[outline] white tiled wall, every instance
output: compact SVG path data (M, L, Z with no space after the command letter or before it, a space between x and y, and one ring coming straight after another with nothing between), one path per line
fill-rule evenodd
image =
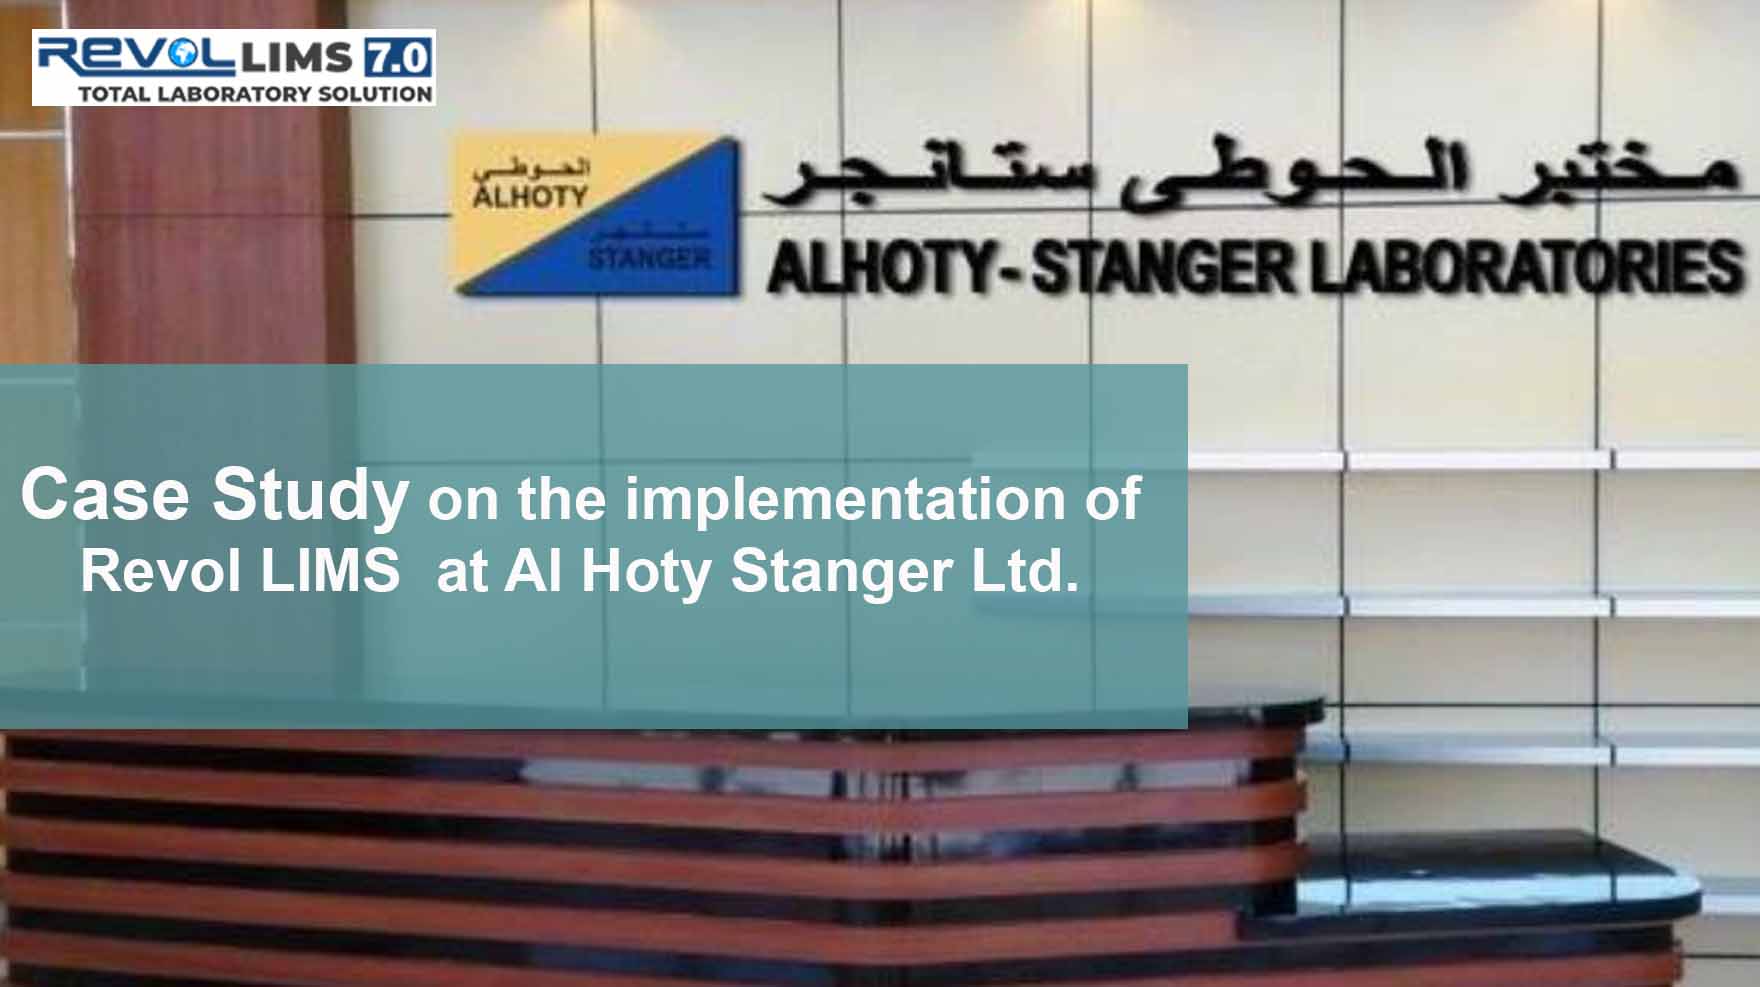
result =
M1059 0L889 0L878 3L844 3L845 104L848 152L884 160L908 160L928 137L951 137L963 140L969 155L980 157L997 141L1014 138L1027 144L1034 156L1050 161L1087 161L1085 4Z
M1358 295L1345 302L1345 421L1347 446L1356 449L1462 448L1578 448L1593 445L1595 326L1593 301L1588 295L1453 296ZM1349 238L1467 239L1588 239L1594 231L1592 211L1523 211L1499 203L1477 206L1368 207L1346 211L1345 230ZM1475 159L1498 157L1472 140Z
M1760 445L1760 389L1753 384L1760 371L1760 351L1753 346L1759 316L1752 302L1755 288L1740 296L1613 297L1603 304L1604 438L1611 445L1637 447ZM1615 203L1604 206L1604 227L1608 236L1645 238L1679 236L1730 237L1746 244L1751 258L1760 241L1760 201L1744 201L1708 208L1702 203ZM1760 153L1748 158L1751 172L1760 179ZM1738 138L1722 152L1733 155Z
M1597 29L1597 0L1475 0L1471 3L1413 3L1408 0L1345 0L1344 99L1346 155L1365 154L1385 164L1423 165L1422 141L1430 135L1467 141L1472 151L1475 197L1525 190L1533 183L1532 162L1555 161L1595 134ZM1625 5L1625 0L1612 0L1608 7Z
M354 113L358 305L363 359L380 362L1185 362L1191 365L1191 445L1204 451L1760 447L1760 297L1464 298L1051 298L1010 291L983 298L770 298L759 283L775 239L993 234L1019 245L1044 236L1269 236L1299 241L1365 237L1732 236L1760 250L1760 201L1646 201L1518 211L1494 200L1530 185L1535 160L1558 161L1599 131L1612 141L1644 138L1665 170L1697 168L1717 156L1760 170L1760 119L1746 98L1760 86L1760 5L1749 0L1280 0L352 0L353 24L438 27L444 46L444 98L436 110ZM1240 473L1192 476L1190 568L1195 592L1316 594L1512 590L1580 593L1718 588L1760 592L1760 477L1746 473ZM1760 730L1760 654L1755 622L1694 620L1197 618L1191 624L1193 680L1218 685L1283 684L1323 692L1348 732L1579 733ZM711 129L743 138L745 289L741 300L462 301L447 286L445 162L455 129ZM1314 767L1309 831L1528 825L1594 827L1647 853L1718 874L1760 876L1760 769L1357 764ZM1364 195L1341 209L1271 210L1255 195L1148 220L1113 208L1121 176L1209 170L1217 131L1274 162L1365 154L1396 168L1420 168L1429 134L1467 141L1475 173L1468 201L1438 206ZM1093 212L1085 198L959 202L897 194L868 209L831 200L786 213L761 198L793 187L796 163L863 154L890 162L920 162L925 137L958 137L977 160L999 139L1022 139L1047 164L1095 161L1102 177ZM1689 927L1690 984L1760 983L1760 923L1716 918Z
M435 107L417 110L361 108L351 112L354 198L357 212L444 213L449 203L451 136L456 129L489 126L501 129L575 129L590 118L593 100L590 3L586 0L504 0L488 4L474 0L350 0L348 20L353 28L412 26L433 27L440 31L443 89Z
M1354 701L1392 708L1425 703L1507 702L1537 705L1581 705L1592 700L1592 643L1590 629L1579 621L1468 619L1364 619L1347 624L1348 691ZM1359 724L1375 716L1398 717L1419 729L1456 729L1457 725L1441 726L1435 721L1445 716L1458 722L1458 729L1508 728L1508 721L1493 724L1488 713L1540 714L1542 721L1531 729L1587 725L1587 711L1576 709L1450 710L1388 708L1356 711Z
M1184 296L1177 302L1154 296L1116 295L1095 299L1093 355L1099 363L1184 363L1203 370L1189 376L1189 442L1194 449L1308 449L1336 447L1338 407L1338 302L1323 295ZM1332 210L1271 211L1265 210L1194 211L1178 217L1176 237L1270 237L1305 243L1314 239L1336 241L1337 217ZM1144 235L1143 220L1116 212L1095 216L1095 236L1105 238L1133 238ZM1192 166L1200 171L1215 167L1213 162Z
M830 161L839 157L837 0L743 0L737 3L705 3L700 0L644 0L640 2L598 1L593 12L600 44L596 47L599 124L611 130L697 130L738 135L742 141L742 174L746 208L765 208L761 194L786 192L795 185L796 167L802 161ZM590 0L548 4L588 8ZM545 5L531 0L512 0L513 5Z
M1189 535L1189 577L1194 591L1226 594L1326 592L1336 587L1339 569L1338 546L1337 476L1302 474L1272 477L1249 475L1215 474L1191 476L1188 483Z
M1505 589L1544 591L1589 591L1592 581L1591 478L1583 475L1393 473L1349 475L1346 484L1346 586L1349 591L1416 592L1487 592Z
M1088 339L1087 306L1078 296L1053 299L1022 291L997 291L982 296L963 289L946 296L925 292L918 296L854 296L848 301L849 358L855 363L1086 363ZM1085 236L1085 216L1069 214L984 216L986 234L999 238L1005 255L1025 257L1038 239ZM851 238L883 240L900 237L957 237L969 235L973 219L964 216L871 215L850 213L847 230Z
M1069 8L1093 7L1094 157L1104 183L1115 188L1122 175L1209 172L1218 164L1211 137L1219 131L1239 140L1241 152L1284 163L1308 156L1329 170L1337 165L1340 8L1336 3L1235 3L1181 0L1102 0L1091 5L1068 3ZM1267 226L1261 236L1281 236Z

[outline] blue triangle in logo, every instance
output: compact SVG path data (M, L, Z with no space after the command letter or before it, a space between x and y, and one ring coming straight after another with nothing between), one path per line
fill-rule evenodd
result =
M739 292L738 183L738 145L724 137L467 282L458 290L467 295L614 295L618 296L735 295Z

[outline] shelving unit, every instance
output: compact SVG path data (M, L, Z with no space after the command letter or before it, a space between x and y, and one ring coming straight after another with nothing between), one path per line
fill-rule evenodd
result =
M1588 471L1609 469L1613 461L1612 451L1604 449L1510 449L1506 450L1373 450L1351 451L1346 456L1346 468L1352 472L1426 471Z
M1234 450L1193 450L1188 456L1188 469L1193 472L1455 472L1760 471L1760 448L1655 449L1651 448L1513 448L1509 449Z
M1341 741L1345 760L1351 763L1389 764L1579 766L1607 766L1613 763L1612 747L1587 734L1549 733L1407 732L1365 730L1353 730Z
M1193 473L1562 472L1637 471L1721 471L1760 470L1760 449L1652 450L1622 450L1606 448L1513 448L1509 449L1194 449L1189 451L1185 466ZM1021 447L980 451L972 457L974 467L996 469L1066 468L1077 456L1069 450ZM1109 456L1102 466L1163 470L1178 467L1158 454L1143 456Z
M1611 600L1584 593L1512 592L1508 593L1381 593L1354 594L1348 597L1347 614L1354 617L1375 618L1593 618L1610 616L1612 612Z
M1354 729L1341 734L1333 728L1316 728L1309 733L1306 759L1317 763L1718 768L1760 768L1760 732L1618 732L1598 738L1582 732L1437 732Z
M1194 617L1273 618L1301 618L1560 619L1760 619L1760 592L1725 590L1622 593L1607 595L1561 591L1357 593L1346 596L1323 593L1194 593L1190 599L1189 613Z

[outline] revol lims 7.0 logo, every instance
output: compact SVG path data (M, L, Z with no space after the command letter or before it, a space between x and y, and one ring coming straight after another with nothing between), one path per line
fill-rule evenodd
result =
M466 133L455 138L451 203L454 284L465 295L722 296L738 294L739 254L739 152L734 139L707 134L645 133L514 133Z
M50 30L32 30L32 103L43 106L434 106L437 80L436 33L432 30Z

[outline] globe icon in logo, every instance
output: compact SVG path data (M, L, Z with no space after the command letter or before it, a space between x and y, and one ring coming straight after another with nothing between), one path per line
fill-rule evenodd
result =
M178 38L170 44L168 54L171 61L178 67L187 67L193 64L197 57L197 47L194 42L187 38Z

